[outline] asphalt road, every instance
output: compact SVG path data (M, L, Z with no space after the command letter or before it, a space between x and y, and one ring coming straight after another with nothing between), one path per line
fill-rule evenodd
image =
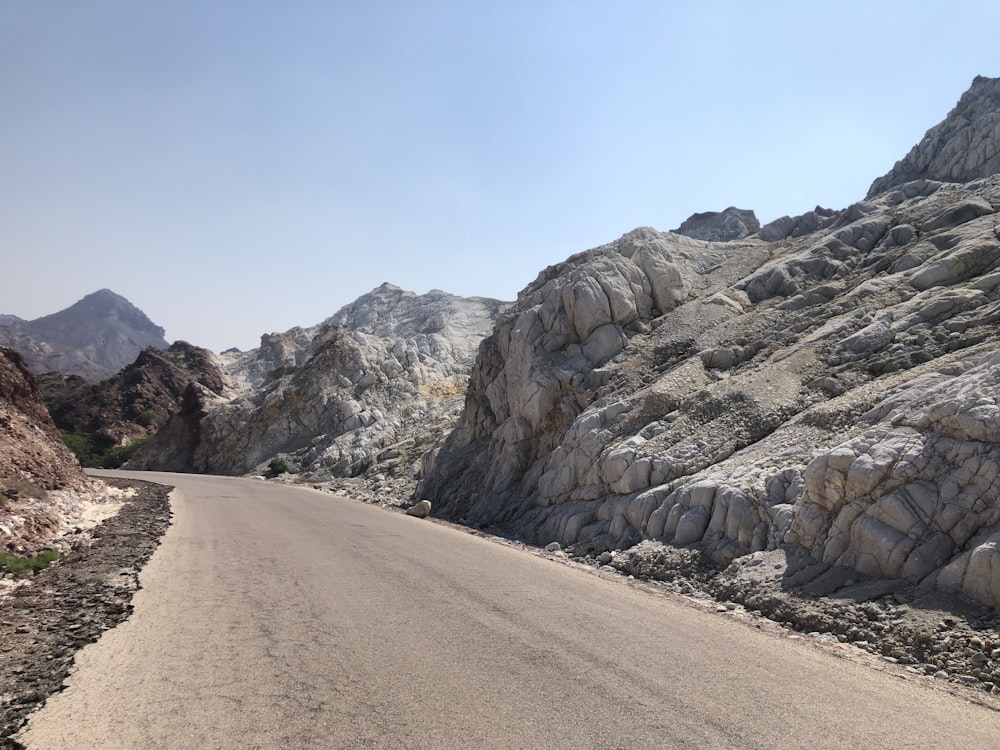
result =
M426 750L438 748L727 748L1000 748L1000 714L910 679L837 655L848 647L822 647L638 586L611 574L598 574L448 527L309 490L250 480L142 473L138 477L175 484L174 523L142 575L132 618L80 652L68 689L52 697L18 738L33 750L96 748L374 748Z

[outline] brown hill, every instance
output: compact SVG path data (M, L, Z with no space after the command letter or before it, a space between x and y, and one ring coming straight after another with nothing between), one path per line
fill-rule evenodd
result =
M50 372L39 378L47 407L56 425L61 429L89 438L98 454L153 433L172 416L180 411L186 389L195 382L217 394L223 393L223 377L213 353L182 341L163 349L148 348L140 353L136 360L112 377L95 384L88 383L80 376Z

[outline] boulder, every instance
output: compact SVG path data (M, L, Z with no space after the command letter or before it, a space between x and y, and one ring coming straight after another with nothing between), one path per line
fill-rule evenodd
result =
M420 500L405 511L405 515L421 518L425 518L430 515L432 506L430 502L426 500Z
M714 242L724 242L743 239L759 231L760 223L752 210L739 209L734 207L730 207L720 212L709 212L695 213L683 222L674 232L702 240Z

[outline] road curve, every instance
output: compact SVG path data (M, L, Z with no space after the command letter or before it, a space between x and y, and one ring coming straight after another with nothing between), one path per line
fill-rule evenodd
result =
M425 750L452 748L727 748L1000 748L1000 714L909 679L836 656L828 650L650 591L609 574L595 574L447 527L302 488L244 479L141 473L132 476L176 485L173 524L144 572L131 619L81 651L66 690L52 697L18 738L31 750L95 748L372 748Z

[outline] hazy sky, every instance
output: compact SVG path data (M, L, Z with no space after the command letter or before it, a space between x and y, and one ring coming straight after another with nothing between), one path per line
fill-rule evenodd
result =
M420 293L436 288L462 295L511 299L545 267L643 225L673 230L691 213L735 206L754 209L762 223L820 205L838 209L863 198L870 184L948 113L976 75L1000 76L1000 2L947 2L729 2L324 0L0 0L0 248L3 280L0 311L30 319L59 310L103 286L124 295L176 338L217 350L256 347L261 333L317 323L385 280Z

